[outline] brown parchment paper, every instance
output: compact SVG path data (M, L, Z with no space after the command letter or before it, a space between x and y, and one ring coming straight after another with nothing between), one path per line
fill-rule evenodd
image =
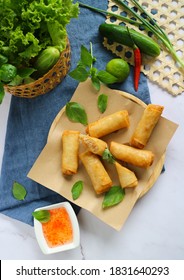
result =
M104 195L96 195L90 180L81 162L79 162L79 166L78 173L72 176L64 177L61 172L61 156L62 152L61 145L61 140L62 132L66 129L77 130L84 134L86 128L83 124L75 123L68 120L65 113L65 108L62 108L54 120L49 133L47 143L28 174L29 178L54 191L60 194L72 202L89 211L105 223L117 230L120 230L130 213L136 202L153 184L159 175L162 168L166 149L178 125L162 117L160 119L152 134L150 139L145 149L152 150L155 155L155 159L153 165L147 169L131 166L128 167L135 172L139 182L136 188L126 190L126 194L124 200L119 204L113 207L106 209L102 209L102 203ZM135 97L125 92L110 89L103 85L98 95L92 86L90 79L79 84L71 100L79 103L84 106L87 114L89 123L119 110L128 110L130 119L130 127L111 134L101 138L109 143L113 140L122 143L128 143L135 127L141 116L146 105L141 101ZM73 185L77 180L82 180L84 184L83 192L77 200L73 201L71 191ZM108 94L108 104L107 109L102 115L97 108L97 100L100 93ZM119 185L117 174L114 166L105 162L104 164L112 180L114 185Z

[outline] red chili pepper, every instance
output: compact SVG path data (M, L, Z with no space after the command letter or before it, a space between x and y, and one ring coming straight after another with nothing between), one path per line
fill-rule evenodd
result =
M129 34L130 38L132 42L134 54L134 88L136 92L138 89L139 82L141 69L141 54L140 50L135 43L131 35L128 27L127 26L127 30Z
M134 49L133 47L134 53L134 88L136 92L138 89L139 82L141 69L141 53L139 48L134 44Z

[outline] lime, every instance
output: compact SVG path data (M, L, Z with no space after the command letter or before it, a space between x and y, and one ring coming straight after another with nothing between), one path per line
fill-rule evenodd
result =
M116 82L123 82L128 76L130 72L130 68L128 63L124 60L120 58L114 58L107 63L106 67L106 71L108 72L117 78L119 80Z

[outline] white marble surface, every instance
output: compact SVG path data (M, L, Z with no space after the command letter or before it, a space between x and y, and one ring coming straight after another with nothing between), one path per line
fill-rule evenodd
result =
M103 259L107 260L116 259L139 260L143 259L147 260L156 259L184 259L184 187L183 183L184 151L183 145L184 133L184 96L173 97L169 94L158 87L149 82L149 86L152 102L153 103L161 104L165 106L163 116L179 124L180 125L169 145L167 151L165 164L166 172L160 176L154 186L135 206L127 221L121 231L117 232L97 219L86 211L82 209L78 217L80 226L81 238L81 244L79 248L69 251L47 256L42 254L35 238L34 229L30 226L0 214L0 259L26 259L43 259L85 260L92 260ZM10 95L6 95L5 99L0 108L0 164L1 166L3 152L7 118L10 101Z

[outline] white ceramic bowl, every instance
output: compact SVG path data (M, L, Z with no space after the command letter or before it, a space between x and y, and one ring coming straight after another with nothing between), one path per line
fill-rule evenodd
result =
M52 209L64 207L68 213L69 216L72 224L73 234L73 238L72 242L54 247L49 247L46 241L43 233L42 226L41 222L40 222L34 218L34 226L36 238L41 249L44 254L50 254L68 250L73 249L79 246L80 240L80 234L78 221L75 213L72 207L69 202L61 202L63 203L59 203L43 207L35 209L35 211L42 210L50 210Z

